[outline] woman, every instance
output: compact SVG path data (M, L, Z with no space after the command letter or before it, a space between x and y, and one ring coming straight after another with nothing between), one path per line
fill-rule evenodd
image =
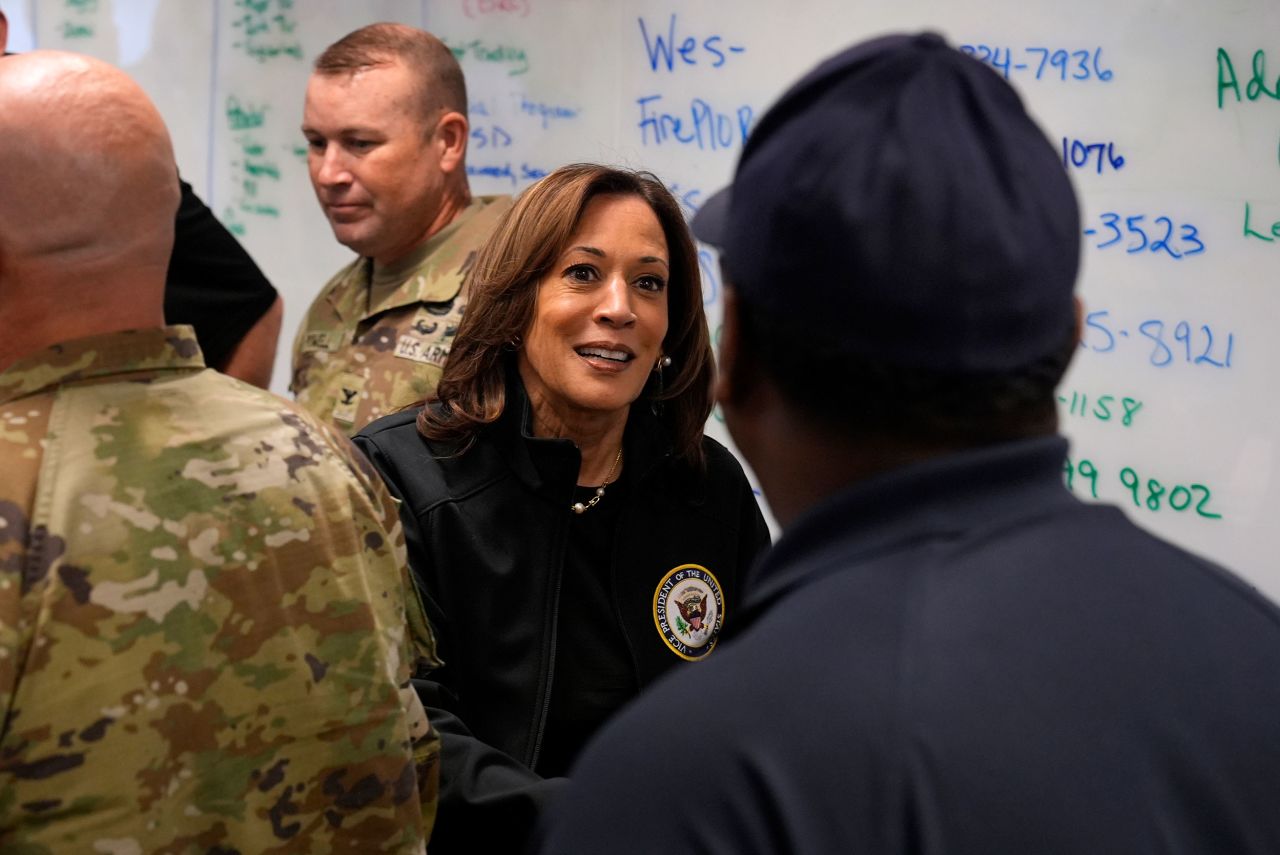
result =
M518 850L551 784L540 779L564 774L585 741L610 714L671 666L712 653L727 614L731 622L744 572L768 541L768 531L739 464L721 445L704 436L714 369L699 280L697 254L676 201L654 177L593 165L559 168L523 193L476 257L467 309L434 399L427 407L380 419L355 439L400 499L412 572L438 636L438 649L446 664L417 681L430 716L443 737L440 808L431 852ZM672 758L675 773L689 758Z

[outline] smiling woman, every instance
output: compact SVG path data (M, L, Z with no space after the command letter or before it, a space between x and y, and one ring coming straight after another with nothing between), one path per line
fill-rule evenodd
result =
M668 327L666 279L670 269L666 241L658 218L642 197L612 194L596 196L588 202L568 246L538 286L534 319L518 357L519 372L533 407L535 436L566 436L597 453L591 470L585 457L579 483L591 484L601 462L612 457L611 447L620 448L630 404L639 397L651 373L659 370L660 349Z
M527 190L479 253L473 273L473 294L452 352L458 355L445 370L438 393L440 405L421 411L419 428L432 439L470 441L479 426L494 422L503 411L507 389L506 368L518 363L522 381L546 366L542 353L525 352L525 338L545 335L555 316L548 311L557 297L576 291L592 301L610 290L600 282L605 261L615 268L627 250L642 264L627 301L629 311L654 303L635 292L661 293L666 325L661 338L662 359L635 360L627 379L646 380L609 419L599 410L580 414L586 423L576 430L543 425L543 436L566 435L581 445L594 445L592 434L606 421L616 430L619 417L625 422L628 404L646 393L671 434L675 454L697 468L702 466L702 428L710 412L714 366L703 305L697 253L677 202L656 177L581 163L563 167ZM633 318L610 317L608 305L586 328L608 341L617 335L635 336L639 313ZM613 244L611 258L601 259L606 247L591 245L591 240ZM570 345L595 344L591 335ZM554 418L557 411L541 408L543 417ZM601 448L597 457L608 460L609 448ZM599 469L588 464L587 476ZM579 279L572 291L565 286Z
M417 409L374 422L355 438L400 499L413 576L435 626L445 667L418 676L417 687L443 740L440 803L431 851L520 851L541 806L587 740L612 713L670 667L711 654L726 620L732 622L744 573L768 540L768 531L740 466L722 446L701 434L711 407L713 364L694 245L675 198L651 175L584 164L562 167L525 191L475 258L467 309L434 399Z

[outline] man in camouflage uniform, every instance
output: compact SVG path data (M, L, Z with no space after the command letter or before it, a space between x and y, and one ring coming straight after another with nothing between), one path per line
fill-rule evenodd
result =
M433 659L430 632L404 575L403 539L393 501L347 441L292 404L205 368L190 327L163 327L162 295L179 191L172 151L160 116L125 74L95 60L57 52L32 52L0 64L0 374L0 850L27 853L422 852L434 815L438 742L407 679L419 658Z
M373 24L347 35L320 54L307 89L303 129L309 145L308 167L315 192L338 241L361 255L332 278L312 305L295 339L291 388L300 404L350 435L374 419L429 396L435 389L467 299L461 287L475 252L511 204L510 197L471 197L464 164L468 132L466 91L462 71L450 50L432 34L399 24Z

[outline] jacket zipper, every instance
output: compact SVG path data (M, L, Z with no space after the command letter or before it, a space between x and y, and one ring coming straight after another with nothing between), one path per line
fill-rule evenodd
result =
M527 765L532 770L536 771L536 765L539 758L551 701L558 640L558 617L562 584L564 558L567 535L567 524L562 522L559 534L553 586L553 596L550 612L550 639L545 682L542 696L538 705L537 727L531 753Z

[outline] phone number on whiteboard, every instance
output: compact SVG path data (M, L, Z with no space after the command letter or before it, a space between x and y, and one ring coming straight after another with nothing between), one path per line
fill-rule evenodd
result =
M1136 325L1136 335L1132 335L1129 328L1111 318L1107 309L1087 313L1080 347L1102 355L1117 352L1131 342L1146 349L1148 362L1158 367L1168 367L1174 365L1192 365L1223 369L1231 369L1234 347L1234 333L1218 334L1207 324L1196 326L1184 319L1170 325L1160 319L1146 319Z
M1124 466L1116 473L1105 473L1089 459L1067 459L1064 463L1064 479L1068 490L1099 500L1099 483L1115 488L1112 480L1118 481L1123 493L1127 492L1135 508L1153 512L1170 511L1177 513L1187 512L1192 515L1211 520L1221 519L1223 515L1211 507L1213 495L1209 487L1200 483L1174 484L1141 474L1134 467Z
M1150 219L1144 214L1127 216L1114 212L1104 212L1097 221L1083 230L1084 237L1094 239L1093 247L1100 250L1112 247L1123 248L1127 254L1150 252L1176 261L1205 253L1205 246L1197 226L1183 222L1176 222L1167 216L1158 216Z
M1015 74L1033 76L1035 80L1084 81L1094 80L1106 82L1114 78L1114 71L1103 66L1100 47L1075 50L1035 46L1018 49L1007 47L996 47L983 44L960 44L958 50L1000 71L1007 80Z

